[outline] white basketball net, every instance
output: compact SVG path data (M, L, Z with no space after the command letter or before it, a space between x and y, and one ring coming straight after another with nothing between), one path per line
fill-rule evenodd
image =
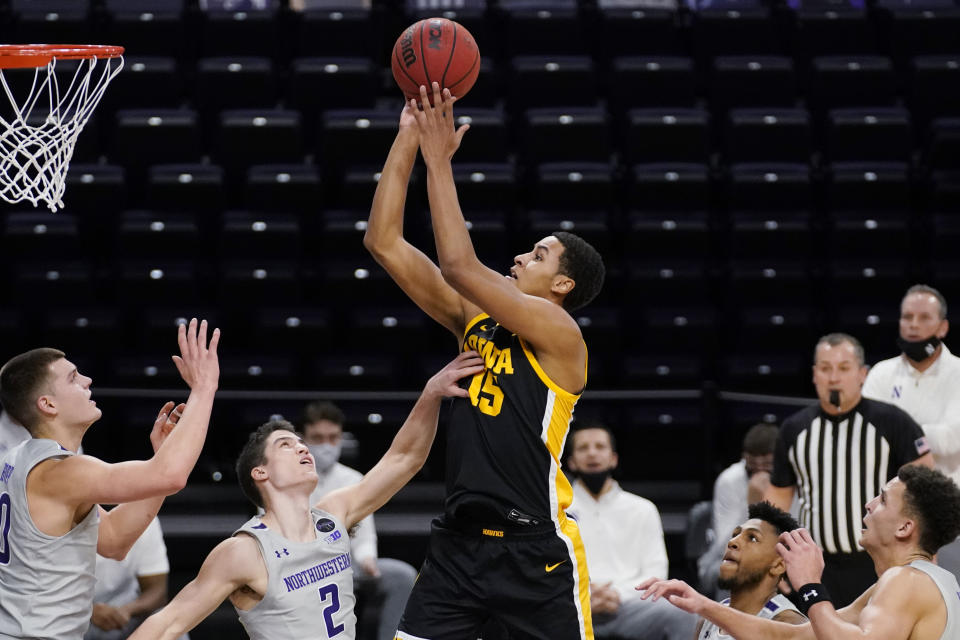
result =
M62 207L66 176L77 138L100 100L108 84L123 67L123 57L97 59L93 58L77 60L77 68L69 85L62 91L55 71L56 57L44 67L33 69L33 82L29 95L18 100L13 94L4 73L13 70L0 70L0 82L13 110L4 112L10 119L0 116L0 197L11 203L29 201L36 207L42 200L52 212ZM28 74L31 70L20 68L19 73Z

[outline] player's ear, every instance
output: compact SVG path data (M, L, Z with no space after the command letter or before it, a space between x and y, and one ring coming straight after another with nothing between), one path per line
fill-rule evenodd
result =
M52 418L56 416L58 412L54 399L48 395L41 395L36 400L35 405L40 414L45 418Z
M782 557L778 553L776 558L770 566L769 571L772 575L777 576L784 578L786 577L786 568L785 563Z
M550 289L556 294L565 296L570 293L575 286L575 281L567 275L561 274L557 274L554 278Z
M252 477L256 480L264 480L268 477L266 470L262 466L258 466L253 468L251 472Z

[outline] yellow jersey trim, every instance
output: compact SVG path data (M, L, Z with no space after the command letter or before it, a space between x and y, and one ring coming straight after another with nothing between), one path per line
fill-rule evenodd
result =
M555 383L544 371L532 351L523 338L518 336L522 348L527 358L540 380L550 389L566 400L574 402L582 395L582 391L575 394L564 389ZM584 389L586 384L586 364L585 362L584 379ZM584 342L585 350L586 346Z
M470 319L467 323L463 332L463 335L461 339L461 347L464 340L465 341L470 330L479 322L485 318L490 318L489 314L483 312Z

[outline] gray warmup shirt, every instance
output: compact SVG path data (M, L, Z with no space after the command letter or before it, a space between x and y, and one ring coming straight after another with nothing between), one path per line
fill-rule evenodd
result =
M80 640L87 629L92 612L95 582L95 562L99 524L99 508L95 505L81 522L64 535L57 537L41 533L34 524L27 505L26 484L29 472L39 463L50 458L65 458L76 454L63 448L55 440L37 438L25 441L8 451L0 462L0 640L21 639Z

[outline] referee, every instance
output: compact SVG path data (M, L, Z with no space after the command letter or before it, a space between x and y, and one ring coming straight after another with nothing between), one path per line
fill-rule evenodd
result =
M814 352L813 379L819 402L788 417L780 429L774 455L774 470L766 498L781 509L789 509L794 495L798 493L800 526L807 528L824 552L825 567L822 580L837 608L848 605L877 580L873 562L859 544L866 503L880 492L885 483L896 475L901 465L914 462L933 467L933 459L920 426L902 410L889 404L861 397L861 388L867 374L863 347L856 338L842 333L832 333L819 339Z

